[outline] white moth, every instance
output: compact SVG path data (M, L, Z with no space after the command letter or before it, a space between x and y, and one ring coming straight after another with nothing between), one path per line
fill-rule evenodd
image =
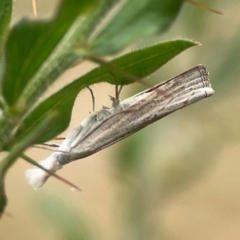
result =
M55 152L47 158L39 163L40 165L54 173L64 165L71 162L88 156L97 152L134 133L152 123L173 112L214 94L214 91L211 87L206 69L203 65L199 65L169 80L159 84L121 102L116 99L112 98L114 107L110 109L103 109L94 113L89 116L79 125L69 133L58 149L59 152ZM39 168L34 168L26 171L26 175L28 182L35 190L43 185L50 175L46 172Z

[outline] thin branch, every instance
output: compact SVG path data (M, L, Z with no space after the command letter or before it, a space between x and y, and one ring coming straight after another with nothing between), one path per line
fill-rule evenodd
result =
M222 13L221 12L211 8L205 5L199 3L192 0L185 0L185 1L190 3L198 7L208 11L212 12L222 15L224 14Z
M32 0L32 6L35 19L36 18L38 18L37 7L36 0Z

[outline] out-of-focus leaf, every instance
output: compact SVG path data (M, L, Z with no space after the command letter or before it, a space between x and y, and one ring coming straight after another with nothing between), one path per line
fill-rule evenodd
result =
M91 50L96 54L109 54L116 53L135 41L147 37L152 37L157 35L161 33L167 29L175 19L184 1L182 0L171 0L173 1L165 0L140 0L127 0L120 10L103 30L98 34L94 40L90 45Z
M79 91L89 85L101 82L108 82L112 84L116 84L116 81L110 72L112 71L116 77L117 81L117 84L128 84L134 81L125 77L119 72L110 69L105 66L100 66L89 73L71 83L44 101L30 113L28 117L24 120L22 128L16 134L17 139L26 134L38 125L51 111L55 110L59 112L59 118L54 125L50 126L45 135L38 139L37 143L41 143L52 139L66 129L70 121L72 108ZM140 78L147 76L155 71L175 56L188 48L196 45L195 42L180 39L173 41L160 43L156 45L127 54L112 61L110 63L117 67L122 71L132 74Z
M235 34L234 38L232 38L229 42L228 48L227 49L225 53L224 51L224 58L221 58L220 64L217 65L217 68L215 72L213 72L213 79L217 80L216 83L216 91L221 92L221 94L226 94L228 91L225 90L232 90L232 87L230 83L229 85L229 79L231 79L233 85L234 84L235 84L234 80L239 83L239 77L235 77L239 75L239 69L240 55L238 54L240 50L240 44L239 46L240 37L240 33L237 34ZM223 95L219 95L220 98ZM211 58L214 59L214 57Z
M10 24L12 9L12 0L1 0L0 3L0 44L1 54L2 52L2 48L5 36Z
M81 218L77 215L75 209L72 204L69 203L69 198L67 202L63 202L63 197L55 193L54 195L48 193L45 197L45 199L41 198L39 204L41 207L40 212L42 217L45 223L47 221L50 226L54 228L57 235L57 239L62 240L86 240L101 239L101 237L96 234L97 230L92 221L94 220L88 221L82 210ZM87 222L91 222L91 226L88 226ZM96 235L95 239L94 235ZM58 210L61 209L61 211Z
M86 18L84 21L84 25L89 27L87 27L85 28L84 35L87 37L92 34L95 29L101 24L101 22L104 18L110 11L114 6L116 4L122 0L99 0L98 5L94 10L86 14L87 17Z
M86 26L82 26L82 22L85 18L84 14L94 8L97 4L98 0L62 0L61 4L55 18L50 21L32 21L24 19L14 26L9 36L6 46L6 68L2 85L2 89L3 95L9 105L14 105L20 97L25 106L33 104L38 97L56 78L62 72L72 63L73 59L69 55L69 50L76 41L80 39L81 33Z
M10 24L12 9L12 0L1 0L0 3L0 77L2 76L3 66L3 49L5 38L7 34L6 34Z

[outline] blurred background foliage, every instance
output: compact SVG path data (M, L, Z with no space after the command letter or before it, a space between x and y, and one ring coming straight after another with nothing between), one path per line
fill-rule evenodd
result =
M3 216L0 227L0 239L129 239L133 240L150 239L210 239L240 239L240 179L239 175L240 163L239 158L240 154L239 105L239 71L240 57L239 41L240 34L239 1L209 0L198 1L225 13L222 16L205 11L186 3L172 27L160 38L141 44L145 46L153 43L178 37L186 37L202 43L202 47L190 49L171 61L148 79L148 83L154 84L174 76L200 63L205 64L209 70L211 83L216 92L214 96L175 113L157 122L119 143L88 158L70 164L60 172L62 176L75 183L83 189L83 193L72 192L64 185L54 179L50 180L43 189L35 192L27 185L23 172L29 165L22 161L18 161L8 175L6 186L9 202L7 210L13 217ZM91 99L88 92L84 91L78 98L75 105L70 129L84 119L91 109ZM93 87L97 103L97 110L103 105L109 105L108 94L113 94L115 88L106 84L101 84ZM14 2L13 16L15 21L25 15L33 17L30 1L18 0ZM94 66L89 63L69 70L55 86L58 89L60 84L65 84L75 76L86 72ZM57 1L43 1L38 2L39 17L48 17L53 12ZM144 89L141 85L135 84L124 88L122 99ZM28 154L38 161L50 154L42 150L31 149Z

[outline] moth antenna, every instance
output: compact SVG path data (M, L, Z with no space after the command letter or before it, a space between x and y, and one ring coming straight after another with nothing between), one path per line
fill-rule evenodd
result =
M56 140L65 140L65 137L58 137L56 138L54 139Z
M42 145L50 147L60 147L60 145L55 143L43 143L39 145Z
M37 148L47 150L53 152L60 152L65 153L65 151L57 149L47 148L49 147L45 147L43 146L46 145L50 147L58 147L56 146L51 146L46 144L42 144L40 145L44 145L42 146L34 145L30 147Z

